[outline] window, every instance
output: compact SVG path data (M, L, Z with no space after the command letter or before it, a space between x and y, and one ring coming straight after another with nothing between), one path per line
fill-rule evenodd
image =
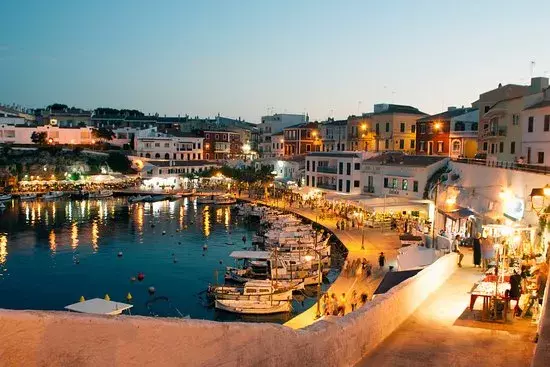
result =
M443 152L444 150L444 142L442 141L438 141L437 144L437 148L439 153Z
M477 131L478 129L478 123L472 123L471 128L472 131Z
M170 147L170 143L165 143L164 146L165 148L169 148Z
M513 114L512 117L512 121L513 125L519 125L519 121L520 117L518 114Z
M385 141L385 149L389 149L389 141L387 138Z
M160 147L160 143L155 143L155 147Z
M405 123L401 122L403 123L400 123L400 132L403 133L405 132L405 127L406 127Z
M392 178L392 188L397 189L398 185L398 179L396 178Z
M426 125L425 123L421 123L420 125L419 123L419 133L421 134L425 134L426 132Z
M312 161L312 172L315 172L316 170L316 161Z
M484 113L486 113L490 110L490 106L485 106L484 109Z
M390 131L390 124L391 123L387 122L385 127L385 131L388 132Z
M316 177L314 176L312 176L311 179L311 185L312 187L316 187L315 181Z
M403 179L402 182L402 190L407 191L408 189L408 181L407 179Z
M500 142L499 147L499 152L502 153L504 152L504 142Z
M402 138L399 142L399 147L400 149L404 149L405 144L405 140L403 139Z
M453 147L452 148L453 152L459 152L460 150L460 141L455 140L453 143Z
M531 147L528 147L527 150L527 164L530 164L531 162Z
M528 118L528 132L533 132L534 128L534 116L533 118L532 116Z
M464 122L459 121L455 123L455 131L465 131L465 126Z
M355 163L354 166L354 170L360 170L360 163Z
M306 186L309 186L309 175L306 175Z
M544 152L538 152L538 162L536 163L543 164L544 162Z
M167 161L170 157L169 153L166 153L164 157L164 159L167 159Z
M544 131L546 132L550 131L550 115L545 115L544 118Z
M483 151L487 151L488 149L488 142L483 142Z
M308 159L306 162L306 171L309 171L310 169L310 162Z
M420 141L419 144L419 151L423 152L425 149L425 141Z
M360 187L360 181L358 180L354 180L353 185L354 188L356 188Z
M215 140L218 141L219 139L219 134L215 134Z
M379 123L376 123L376 125L375 130L377 135L379 135L380 131L380 128Z
M418 192L418 181L414 180L416 181L413 181L413 190L414 192Z
M205 136L206 139L209 139L210 138L210 134L208 133L206 133Z
M410 149L415 149L415 140L410 140Z
M351 175L351 163L347 163L346 166L346 173L347 175Z
M388 179L386 176L384 179L384 188L387 188L388 186Z
M339 162L339 174L342 175L343 173L343 162Z
M306 152L310 152L311 150L311 146L312 145L308 144L306 146Z
M510 147L510 154L515 154L515 141L512 141Z
M411 133L416 133L416 126L414 123L411 127Z

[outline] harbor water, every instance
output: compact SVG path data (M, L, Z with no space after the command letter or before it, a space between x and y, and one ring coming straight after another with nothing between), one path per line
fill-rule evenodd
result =
M195 199L185 198L175 201L128 204L126 198L111 198L102 200L22 202L18 200L9 201L0 215L0 308L17 309L63 310L66 305L77 302L82 295L85 299L102 298L108 293L111 300L125 302L129 293L132 297L132 314L167 317L184 317L224 321L239 320L250 321L283 322L314 304L316 295L308 289L295 297L292 314L265 316L238 316L215 310L208 302L205 292L208 285L223 282L224 268L235 263L228 255L233 251L248 247L258 226L235 214L229 206L198 205ZM145 276L141 282L137 279L139 272ZM332 272L328 278L334 278L336 274ZM151 295L150 287L156 291Z

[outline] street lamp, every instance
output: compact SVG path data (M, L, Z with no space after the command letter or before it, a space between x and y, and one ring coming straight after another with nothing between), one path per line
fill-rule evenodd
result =
M550 213L544 213L546 206L545 199L550 197L550 185L547 184L544 188L533 188L530 195L532 209L536 212L538 216L546 215L550 214Z
M308 262L313 260L315 258L309 253L313 253L317 256L318 262L317 277L318 275L317 288L317 300L316 315L316 319L321 318L320 305L321 292L322 272L322 267L321 265L322 257L321 253L317 249L317 245L318 243L317 238L318 232L315 228L315 240L313 249L309 249L304 258ZM317 220L317 215L316 218Z

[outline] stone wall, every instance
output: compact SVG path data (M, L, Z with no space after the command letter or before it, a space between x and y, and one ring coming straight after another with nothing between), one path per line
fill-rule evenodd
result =
M547 367L550 363L550 281L547 281L544 300L543 303L543 309L539 324L538 339L535 349L535 354L532 363L532 367Z
M0 310L0 365L5 366L57 366L61 365L100 366L186 365L195 366L348 366L356 363L388 336L434 291L456 270L456 254L450 254L439 259L433 264L357 311L340 318L329 317L301 330L295 330L276 324L222 323L212 321L141 317L137 316L102 317L60 312Z

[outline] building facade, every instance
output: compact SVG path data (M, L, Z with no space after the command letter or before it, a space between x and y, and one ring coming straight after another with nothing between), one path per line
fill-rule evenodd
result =
M309 123L305 123L291 126L283 129L284 133L283 140L284 138L284 156L291 156L305 154L316 151L320 151L321 141L318 128L318 124L314 122Z
M134 149L139 157L154 159L189 161L205 160L203 150L204 138L194 136L180 137L168 136L164 134L157 133L157 136L139 137L135 138Z
M282 133L284 128L296 125L307 123L307 115L293 114L273 114L275 115L263 116L261 122L258 126L259 134L259 141L258 146L260 157L272 157L277 156L273 150L272 138L276 134Z
M36 126L6 125L0 125L0 143L23 144L34 144L31 139L32 134L35 132L46 134L46 142L50 144L90 145L96 143L92 136L91 128L87 127L68 128L64 128L57 126Z
M369 153L361 152L314 152L306 155L305 174L305 186L320 189L350 194L360 194L362 189L361 168L361 163L363 159L369 156Z
M473 108L461 108L449 107L448 110L434 115L424 117L417 120L416 139L416 154L423 155L435 155L456 157L463 156L468 156L473 157L477 152L477 135L478 125L477 121L478 113L477 109Z
M268 157L275 158L284 156L284 133L282 130L281 132L275 133L271 135L270 139L271 143L270 142L271 146L269 152L267 153ZM265 150L264 153L266 153Z
M524 109L520 114L522 133L522 154L524 163L543 166L550 166L550 89L546 89L546 99Z
M351 151L376 151L376 139L373 126L372 114L367 113L360 116L349 116L347 120L347 149Z
M346 151L347 133L347 120L338 120L330 119L327 121L319 124L319 130L321 141L321 146L320 151L330 152L331 151Z
M400 151L414 154L416 150L416 121L420 118L428 115L411 106L390 104L376 104L374 107L374 112L370 115L372 128L375 136L375 151L383 152L384 151Z
M204 153L203 155L206 160L212 159L213 160L225 160L238 158L243 155L243 143L241 140L241 134L237 132L222 130L209 130L204 132Z
M422 199L428 180L433 173L445 165L449 159L444 157L406 155L399 152L387 152L363 161L361 167L361 173L363 182L362 193L380 197L389 196L394 196L405 197L413 199Z

